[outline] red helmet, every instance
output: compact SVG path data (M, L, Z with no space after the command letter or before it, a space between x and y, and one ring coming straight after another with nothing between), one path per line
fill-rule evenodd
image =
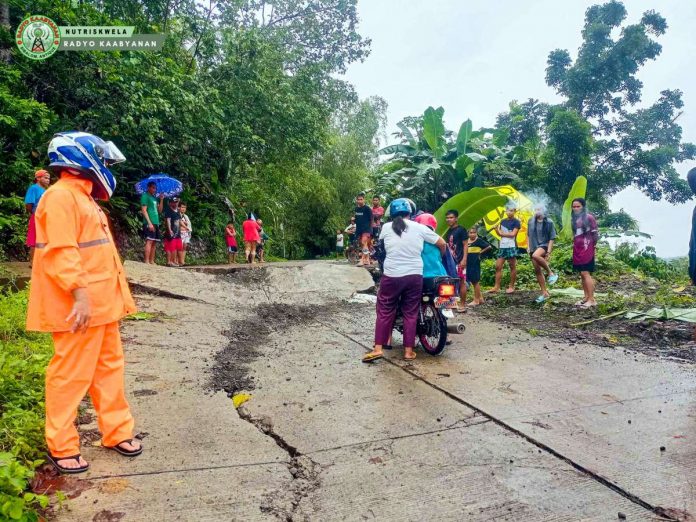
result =
M416 222L429 227L434 230L437 228L437 221L435 217L431 214L427 213L419 214L415 219L415 223Z

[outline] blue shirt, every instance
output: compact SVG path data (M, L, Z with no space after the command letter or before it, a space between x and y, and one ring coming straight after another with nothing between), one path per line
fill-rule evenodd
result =
M32 204L32 213L35 213L39 202L46 190L41 185L37 184L32 184L29 188L26 193L24 200L25 204Z
M421 255L423 262L423 278L431 278L443 276L447 276L448 275L443 265L440 250L434 244L424 243L423 251Z

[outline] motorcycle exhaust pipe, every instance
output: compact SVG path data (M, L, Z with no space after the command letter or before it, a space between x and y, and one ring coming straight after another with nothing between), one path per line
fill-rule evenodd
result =
M448 333L457 334L461 334L465 332L466 328L465 324L460 322L456 323L448 323L447 327Z

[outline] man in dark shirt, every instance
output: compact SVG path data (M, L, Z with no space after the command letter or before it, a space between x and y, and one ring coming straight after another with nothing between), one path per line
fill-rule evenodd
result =
M467 231L458 224L458 218L459 214L457 210L452 209L447 211L446 216L446 221L449 227L445 234L444 239L450 250L454 258L457 265L457 273L459 278L462 279L462 287L465 288L465 273L467 261L467 256L468 236ZM460 299L458 311L464 312L466 304L465 300L466 296L465 291L460 290Z
M449 210L446 214L446 221L449 227L444 237L445 241L449 247L452 254L460 270L466 267L465 247L468 240L468 232L458 225L458 216L459 214L457 210Z
M365 203L365 197L364 193L359 193L356 199L357 206L354 211L356 230L356 236L360 242L362 249L362 255L358 266L371 265L370 254L370 244L371 240L373 219L372 210Z

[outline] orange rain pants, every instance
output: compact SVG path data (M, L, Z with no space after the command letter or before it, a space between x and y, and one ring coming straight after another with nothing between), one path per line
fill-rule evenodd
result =
M80 401L88 392L97 413L99 430L102 434L102 445L113 446L132 437L134 422L125 397L124 382L124 360L118 321L106 325L91 327L84 333L57 332L53 334L55 352L46 372L46 440L51 455L60 458L79 454L79 437L74 422Z

